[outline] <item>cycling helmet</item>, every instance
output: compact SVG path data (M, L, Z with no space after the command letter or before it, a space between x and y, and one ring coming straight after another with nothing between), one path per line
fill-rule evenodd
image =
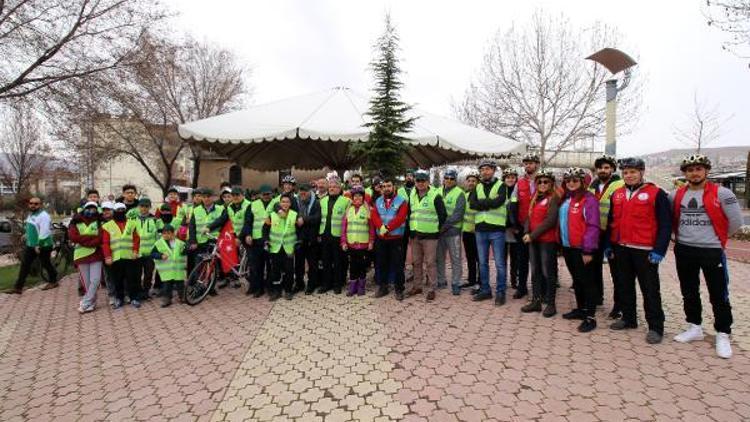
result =
M538 155L533 153L527 153L527 154L523 156L522 161L523 163L530 162L534 162L538 164L540 163L540 159Z
M287 175L282 178L282 184L296 184L296 180L294 176L290 175Z
M480 169L483 167L490 167L494 169L498 168L497 167L497 163L493 160L484 160L482 161L481 161L478 167Z
M365 190L360 186L356 186L351 188L350 193L352 197L355 195L365 195Z
M603 154L603 155L595 159L594 166L595 168L599 168L604 164L610 164L616 171L617 167L617 161L615 157L607 154Z
M618 160L618 166L621 170L627 168L634 168L643 171L645 170L645 163L642 159L635 157L629 157L622 159Z
M515 168L510 168L510 167L503 170L502 175L503 179L504 179L509 176L518 176L518 173Z
M565 171L564 175L564 179L574 178L578 178L582 180L585 178L586 174L586 170L582 168L576 167L570 167Z
M473 178L479 179L480 177L479 172L475 169L471 169L467 172L466 176L467 180L469 177L475 177Z
M695 154L687 156L683 159L679 169L684 172L687 167L694 165L703 165L706 169L711 170L711 163L710 159L706 156L701 154Z
M535 176L535 180L542 178L548 178L554 181L555 180L555 176L551 169L541 169Z

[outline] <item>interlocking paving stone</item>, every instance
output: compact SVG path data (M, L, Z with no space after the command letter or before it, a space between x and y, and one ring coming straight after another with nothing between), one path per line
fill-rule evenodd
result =
M158 309L158 301L148 302L140 309L109 310L102 292L96 313L78 315L74 276L63 281L61 288L43 292L33 288L20 296L0 295L0 421L99 420L177 420L332 421L337 420L480 421L695 420L733 421L749 420L750 362L750 264L730 261L734 358L725 361L714 356L711 312L706 290L703 286L705 340L684 346L670 339L684 326L679 286L671 253L661 266L662 295L667 318L664 343L652 346L645 343L645 321L639 308L639 329L613 333L606 328L611 283L605 267L606 302L597 316L599 327L589 335L575 332L576 323L559 317L573 306L570 278L561 260L557 316L549 319L519 312L525 301L509 299L507 305L498 309L491 301L475 304L466 293L456 298L443 289L432 304L419 297L397 302L394 298L346 297L342 295L298 295L293 301L249 298L237 290L227 289L196 307L176 304L167 309Z

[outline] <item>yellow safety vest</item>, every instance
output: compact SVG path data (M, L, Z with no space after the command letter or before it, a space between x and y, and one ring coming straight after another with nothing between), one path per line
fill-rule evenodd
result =
M294 254L294 247L297 241L296 228L297 212L290 209L287 214L286 218L281 218L276 211L270 215L271 223L269 244L270 253L277 253L283 248L284 252L290 256Z
M331 235L334 237L341 237L341 229L342 221L348 206L351 202L350 199L340 195L336 200L332 208L331 223ZM329 196L325 196L321 201L321 209L322 217L319 229L319 233L320 235L324 234L325 229L328 219L328 210Z
M133 247L133 239L132 232L128 234L126 229L121 231L115 220L110 220L101 227L108 232L110 240L110 248L112 252L112 261L115 262L121 259L131 260L135 258Z
M485 223L504 227L506 224L507 208L505 203L500 207L484 211L478 211L475 218L475 223ZM489 198L490 200L498 198L500 188L503 184L500 180L496 180L490 191ZM478 201L487 199L487 196L485 195L483 186L478 185L476 189Z
M80 235L85 236L94 236L98 235L99 231L99 225L98 221L94 221L88 225L82 222L77 223L76 227ZM90 256L96 252L96 248L82 246L77 244L74 250L74 260L78 260Z
M357 211L353 205L349 206L347 210L347 223L346 242L351 244L358 243L369 243L369 238L370 214L369 209L366 204L363 203Z
M428 234L439 233L439 221L436 209L434 203L436 198L439 194L438 190L434 187L430 187L426 195L420 199L417 193L416 188L412 190L410 201L410 217L409 226L411 231Z

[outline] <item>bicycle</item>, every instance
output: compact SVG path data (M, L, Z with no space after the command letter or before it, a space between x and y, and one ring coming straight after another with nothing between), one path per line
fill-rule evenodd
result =
M196 305L203 301L206 297L215 287L218 275L221 270L221 258L215 237L211 236L211 251L207 253L199 255L198 261L188 277L185 288L184 297L185 302L192 306ZM237 276L241 283L246 285L245 290L249 289L249 279L250 275L249 254L245 252L245 248L239 246L239 264L232 268L230 275Z
M50 260L57 271L58 279L66 275L73 263L74 249L69 240L68 233L68 228L62 223L52 223L53 235L53 247ZM52 280L47 271L41 271L40 274L42 279L46 282L54 282L58 280Z

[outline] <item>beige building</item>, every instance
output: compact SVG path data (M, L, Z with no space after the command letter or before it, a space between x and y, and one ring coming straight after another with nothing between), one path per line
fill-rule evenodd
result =
M328 170L317 170L313 171L299 170L294 170L283 172L274 171L272 172L262 172L243 168L229 160L215 155L211 155L203 158L200 166L199 185L212 188L217 189L224 180L233 185L240 185L246 188L257 189L264 184L268 184L274 188L279 186L281 178L286 174L291 173L296 179L298 183L304 183L324 177L328 172Z

